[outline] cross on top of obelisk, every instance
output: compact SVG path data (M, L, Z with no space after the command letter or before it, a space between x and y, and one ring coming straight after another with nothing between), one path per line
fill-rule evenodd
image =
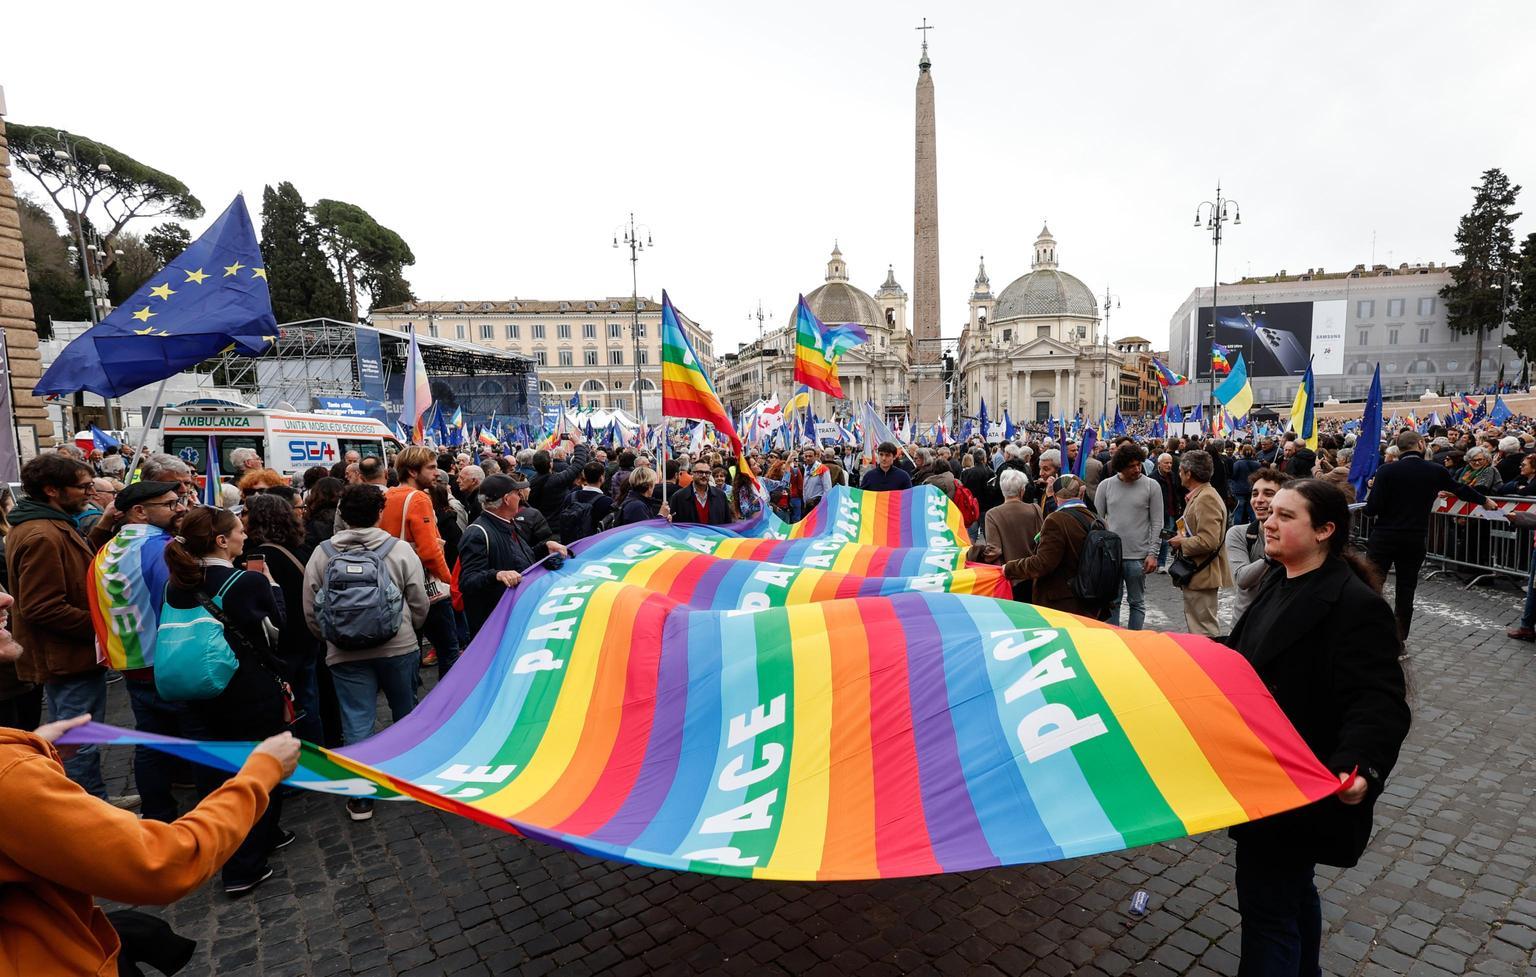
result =
M920 64L924 66L929 65L929 60L927 46L927 38L926 34L928 30L935 29L933 25L928 25L924 16L922 26L914 28L923 32L922 53Z

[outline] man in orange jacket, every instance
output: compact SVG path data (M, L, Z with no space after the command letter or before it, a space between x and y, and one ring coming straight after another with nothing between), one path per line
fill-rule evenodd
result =
M399 484L387 490L385 510L377 526L412 546L421 561L426 573L430 605L427 619L420 632L432 644L441 680L459 655L459 646L456 622L450 598L451 571L446 561L442 539L437 528L436 515L429 491L438 480L439 468L436 453L425 447L412 445L397 453L395 463Z
M165 904L180 899L205 883L239 846L266 807L270 792L296 769L300 743L287 732L260 743L239 771L186 815L171 823L143 819L91 796L67 776L53 743L62 733L91 719L88 714L42 726L34 734L0 727L0 810L8 812L4 831L0 831L0 973L0 977L31 977L35 975L95 975L116 973L121 940L93 896L134 904ZM12 598L0 593L0 661L15 661L21 650L5 627Z

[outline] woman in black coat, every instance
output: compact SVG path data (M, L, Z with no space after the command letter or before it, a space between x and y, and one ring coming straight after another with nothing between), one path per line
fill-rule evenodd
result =
M1394 764L1411 722L1394 613L1380 595L1380 578L1373 566L1348 547L1349 513L1345 496L1336 486L1315 478L1288 483L1273 499L1270 517L1264 523L1266 557L1273 565L1253 601L1225 641L1248 660L1313 753L1341 781L1340 793L1298 809L1231 828L1236 844L1236 885L1242 926L1240 974L1320 973L1321 912L1314 879L1315 865L1355 866L1370 839L1373 807Z
M653 469L637 467L629 477L616 524L622 526L661 517L665 508L660 500L654 497L655 489L660 480Z

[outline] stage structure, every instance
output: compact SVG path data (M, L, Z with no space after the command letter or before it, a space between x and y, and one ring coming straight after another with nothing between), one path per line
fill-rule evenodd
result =
M339 398L376 405L373 411L392 424L402 409L403 372L410 334L323 318L281 324L279 339L262 357L248 357L227 353L198 369L211 373L216 384L237 389L252 401L271 406L283 402L300 411L324 409L327 402ZM540 424L538 377L533 359L465 342L422 336L418 340L431 382L433 397L447 417L461 408L467 425L487 422L493 415L503 427L524 423L537 431Z

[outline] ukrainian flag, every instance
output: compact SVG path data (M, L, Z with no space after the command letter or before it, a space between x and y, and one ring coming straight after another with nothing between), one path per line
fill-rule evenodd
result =
M1314 417L1316 400L1314 376L1310 362L1299 386L1291 410L1291 428L1297 432L1301 440L1309 449L1316 450L1318 445L1318 433Z
M1227 378L1215 390L1215 398L1222 403L1228 413L1236 417L1244 417L1253 406L1254 398L1243 355L1239 352Z

